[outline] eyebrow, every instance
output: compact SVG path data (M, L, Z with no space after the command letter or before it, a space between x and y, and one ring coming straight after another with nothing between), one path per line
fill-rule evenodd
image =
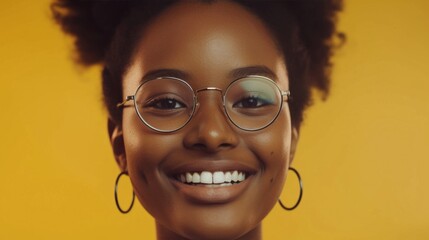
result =
M272 80L277 81L277 77L275 73L271 69L266 66L262 65L257 65L253 66L250 66L239 68L233 70L229 73L229 77L234 80L245 77L251 75L259 75L271 78ZM174 77L185 80L189 79L189 74L180 70L174 69L158 69L147 72L142 78L141 83L161 77Z
M151 71L150 71L141 78L143 79L139 82L142 83L151 80L161 77L167 77L165 76L178 78L184 80L189 78L189 74L188 74L185 72L175 69L159 69Z
M277 80L277 76L276 75L271 69L266 66L262 65L257 65L255 66L251 66L240 68L235 69L230 72L230 77L235 80L236 79L242 78L251 75L259 75L264 76L276 81Z

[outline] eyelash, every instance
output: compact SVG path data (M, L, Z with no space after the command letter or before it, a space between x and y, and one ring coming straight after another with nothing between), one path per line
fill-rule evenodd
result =
M257 108L262 107L270 104L269 103L269 102L257 96L248 96L240 99L240 100L233 104L233 107L244 108ZM243 106L243 104L245 101L249 101L250 100L256 100L256 106L249 107ZM242 106L237 106L240 105Z
M146 105L145 103L145 107L150 107L163 110L169 110L173 109L186 108L186 104L176 99L169 97L158 97L160 98L155 98L150 100ZM174 102L174 107L171 108L171 106L160 106L157 104L163 104L167 103L168 104L172 104L170 103ZM177 107L178 103L181 106Z

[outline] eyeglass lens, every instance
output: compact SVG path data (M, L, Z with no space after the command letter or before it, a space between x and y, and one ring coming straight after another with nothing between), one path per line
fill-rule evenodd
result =
M144 123L155 130L163 132L171 132L179 129L188 123L194 114L197 99L191 86L183 80L172 78L160 78L143 83L137 90L135 96L135 105L137 112ZM257 130L266 127L274 121L280 110L282 103L282 98L281 93L277 86L273 81L260 77L246 77L235 81L225 90L223 99L226 113L231 122L238 127L245 130Z

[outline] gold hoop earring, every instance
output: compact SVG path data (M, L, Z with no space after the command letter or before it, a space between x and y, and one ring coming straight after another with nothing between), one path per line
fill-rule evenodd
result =
M131 211L132 208L134 203L135 198L135 194L133 190L133 193L132 202L127 210L123 210L120 205L119 203L117 191L118 187L118 184L120 179L123 175L127 175L128 177L128 173L125 171L119 174L116 179L114 191L114 194L116 205L118 209L121 213L125 214Z
M299 205L302 198L303 192L303 186L301 177L298 171L295 169L291 167L290 166L289 170L292 170L296 175L298 179L300 187L300 192L299 197L296 203L291 207L286 207L282 202L279 198L278 201L281 207L285 210L289 211L293 210Z

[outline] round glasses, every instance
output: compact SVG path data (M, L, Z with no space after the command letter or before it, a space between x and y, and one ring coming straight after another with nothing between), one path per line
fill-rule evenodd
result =
M283 102L288 100L290 96L290 91L282 91L274 81L269 78L262 76L251 75L236 80L230 83L230 84L223 93L222 89L211 87L195 90L185 81L181 79L173 77L162 77L143 82L137 89L134 95L127 96L125 101L116 105L123 108L128 101L133 101L135 109L142 122L150 128L158 132L167 133L176 131L184 127L192 118L199 106L197 93L212 90L222 92L222 100L225 114L232 123L240 129L248 131L256 131L267 127L277 118L282 108Z

